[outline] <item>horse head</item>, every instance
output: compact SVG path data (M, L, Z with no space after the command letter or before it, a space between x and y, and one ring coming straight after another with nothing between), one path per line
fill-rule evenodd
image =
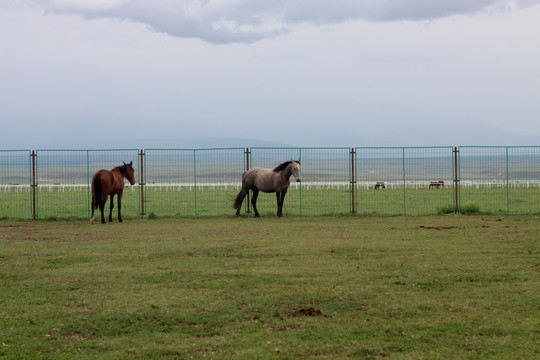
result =
M297 161L292 159L291 160L290 164L291 174L295 176L297 182L300 182L301 180L300 167L300 160Z
M131 185L134 185L136 181L134 174L133 163L132 161L128 164L124 162L124 165L126 169L126 173L125 177L127 178Z

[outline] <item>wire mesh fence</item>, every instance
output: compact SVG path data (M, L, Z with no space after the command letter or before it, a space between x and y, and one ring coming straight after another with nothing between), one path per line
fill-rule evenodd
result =
M27 150L7 150L5 151L0 151L0 218L12 217L19 218L32 218L32 170L31 151Z
M270 147L199 149L40 150L0 150L0 218L46 219L59 218L90 218L91 184L92 174L101 169L110 170L126 162L133 161L137 183L133 187L126 183L122 205L123 218L191 217L233 216L232 203L241 186L242 175L248 168L257 167L273 168L286 161L293 159L301 161L301 183L292 178L283 209L285 215L309 216L326 215L378 215L382 216L443 214L452 213L457 209L462 213L475 213L508 215L521 214L540 214L540 147L482 147L466 146L458 148L444 147L382 147L284 148ZM276 216L277 206L275 194L259 194L258 208L262 216ZM247 198L240 214L252 216Z
M453 191L454 156L452 147L428 147L422 148L373 147L369 148L355 148L356 155L355 168L357 213L367 215L417 215L434 214L444 211L443 209L453 209L455 205Z
M505 215L530 214L540 214L540 147L483 147L465 146L459 148L459 178L460 182L459 191L459 210L466 213L471 211Z
M282 163L292 159L296 160L300 160L303 165L301 157L301 148L284 148L262 147L254 147L249 150L249 168L261 167L273 169ZM285 216L290 215L302 215L302 199L300 195L299 187L294 184L289 188L283 208L283 213ZM261 216L277 215L277 202L275 194L268 194L260 193L257 202L257 207ZM246 197L244 209L250 208L249 197ZM303 176L304 167L302 166L301 172L301 176ZM291 182L294 183L294 177Z
M215 216L232 214L232 203L241 183L241 175L245 171L246 163L245 150L241 148L233 148L229 149L147 149L144 153L145 170L144 175L145 179L144 206L146 216L150 218L159 217L188 217Z
M291 179L291 184L287 193L283 211L285 215L304 215L351 214L351 175L350 148L284 148L256 147L250 149L250 167L257 167L274 168L281 163L292 159L301 161L301 182L296 182L293 176ZM258 199L258 208L262 215L276 214L277 208L276 198L273 194L269 195L261 194Z
M454 156L452 147L443 147L439 148L405 148L405 186L404 190L405 194L405 215L425 215L437 213L452 212L455 210L453 172L454 174Z
M68 218L89 218L91 199L90 185L93 174L100 169L110 170L124 163L133 161L134 169L140 169L139 162L138 150L36 150L35 157L36 218L41 219ZM124 193L131 192L130 196L124 196L122 200L122 213L124 218L138 218L140 213L138 185L132 187L127 184Z

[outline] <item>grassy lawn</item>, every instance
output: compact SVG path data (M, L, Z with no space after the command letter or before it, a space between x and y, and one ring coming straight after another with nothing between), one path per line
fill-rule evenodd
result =
M531 359L540 357L540 250L538 238L540 219L534 216L505 217L479 216L376 217L310 217L262 218L162 219L89 226L88 221L0 221L0 359L308 359L379 359Z

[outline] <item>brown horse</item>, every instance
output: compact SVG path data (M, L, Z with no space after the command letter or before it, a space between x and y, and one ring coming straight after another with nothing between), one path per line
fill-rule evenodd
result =
M290 183L289 179L291 175L295 176L297 182L301 182L300 173L300 162L291 159L291 161L284 162L273 169L255 167L250 169L243 174L242 179L242 188L235 200L233 208L237 209L236 214L239 217L241 207L244 199L250 189L252 192L252 197L251 202L255 213L255 217L260 217L256 204L257 198L260 191L267 193L275 192L277 201L277 217L283 217L282 210L285 196L289 187Z
M118 194L118 221L122 223L121 210L121 202L124 186L124 178L127 178L131 185L135 185L135 178L134 176L133 161L128 164L124 163L123 165L116 167L110 171L101 169L93 175L91 186L92 198L92 210L90 222L94 224L94 210L99 207L101 214L101 220L102 224L105 224L104 211L104 207L109 195L111 196L109 218L109 222L112 222L112 212L114 205L114 196Z

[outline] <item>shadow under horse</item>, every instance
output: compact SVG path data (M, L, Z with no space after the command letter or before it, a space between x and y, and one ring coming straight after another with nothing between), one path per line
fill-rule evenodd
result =
M295 176L297 182L301 182L300 169L300 161L292 160L283 163L272 169L256 167L248 170L242 175L242 188L236 197L233 207L237 210L235 215L240 216L240 211L244 198L251 189L252 195L251 201L254 211L256 217L261 217L256 206L257 198L260 191L267 193L276 193L277 205L277 217L283 217L282 210L285 196L289 187L291 175Z
M99 208L101 215L101 223L105 225L104 211L104 207L110 194L111 195L109 218L109 222L112 222L112 212L114 205L114 196L117 195L118 209L118 221L122 223L121 208L121 200L123 195L124 183L124 179L127 178L131 185L135 185L135 178L134 176L133 161L128 164L124 163L123 165L116 167L110 171L101 169L93 175L91 186L92 200L92 207L90 223L94 224L94 210Z

